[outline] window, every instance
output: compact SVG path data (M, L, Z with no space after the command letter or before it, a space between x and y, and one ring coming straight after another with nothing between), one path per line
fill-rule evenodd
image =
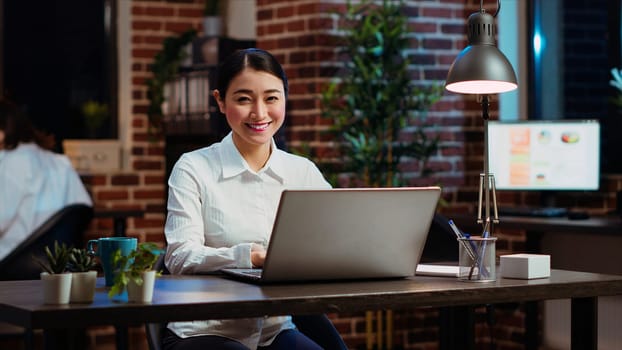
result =
M48 1L28 0L12 1L0 0L2 8L2 22L3 56L0 62L2 66L2 87L4 95L25 106L37 126L56 135L58 141L68 138L117 138L117 96L115 12L115 0L52 0ZM94 101L107 105L109 117L102 126L89 133L86 127L81 109L86 101Z
M602 139L601 150L601 171L608 173L622 173L622 153L618 152L616 143L622 128L622 111L610 101L618 92L609 85L611 67L621 67L621 48L620 1L598 0L585 1L581 0L504 0L501 14L507 16L509 12L517 18L523 18L516 4L520 3L526 6L526 19L514 24L505 20L499 24L500 45L518 45L524 32L526 39L525 49L519 48L520 56L525 62L515 66L519 75L519 88L525 96L527 108L523 111L521 106L518 118L527 119L598 119L601 124ZM509 108L506 114L502 108L505 96L501 96L501 119L513 119L517 109Z

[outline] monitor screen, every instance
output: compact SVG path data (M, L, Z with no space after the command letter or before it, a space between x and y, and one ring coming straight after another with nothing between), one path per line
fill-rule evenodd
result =
M488 121L488 132L489 171L494 175L497 190L560 190L575 191L598 190L600 173L600 126L598 120L539 120L537 121Z

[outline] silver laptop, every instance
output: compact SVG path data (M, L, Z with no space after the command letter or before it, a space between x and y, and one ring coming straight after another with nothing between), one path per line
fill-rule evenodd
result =
M403 187L399 188L356 188L321 190L286 190L282 193L263 269L222 269L224 274L256 283L266 283L300 281L393 278L413 276L420 258L441 191L439 187Z

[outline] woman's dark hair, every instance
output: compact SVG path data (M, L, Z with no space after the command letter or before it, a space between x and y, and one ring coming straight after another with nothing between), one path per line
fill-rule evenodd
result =
M4 98L0 98L0 130L4 131L5 136L4 143L4 148L10 150L16 148L20 143L35 142L44 149L53 150L55 145L55 140L54 135L46 134L35 128L26 114L14 103Z
M265 50L254 48L239 50L232 54L222 62L219 68L216 87L219 91L222 98L224 99L227 90L231 81L246 68L251 68L255 70L269 73L282 80L286 99L288 95L288 83L286 75L282 67L275 57Z

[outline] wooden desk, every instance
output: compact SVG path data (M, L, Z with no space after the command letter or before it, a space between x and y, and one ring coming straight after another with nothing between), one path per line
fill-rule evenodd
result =
M571 298L572 326L572 349L597 349L596 320L597 296L622 295L622 276L553 270L550 278L533 280L500 279L491 283L473 283L461 282L454 278L432 277L418 277L414 279L293 284L258 286L238 282L215 276L163 276L157 280L152 304L131 304L109 300L103 281L99 279L95 299L92 304L42 305L41 280L0 282L0 320L31 329L80 328L88 326L113 324L120 325L213 318L233 318L271 315L356 312L368 310L473 305Z
M143 217L145 212L141 209L128 209L106 208L99 208L95 207L94 210L94 218L113 218L114 236L121 237L126 236L127 218L132 217Z

